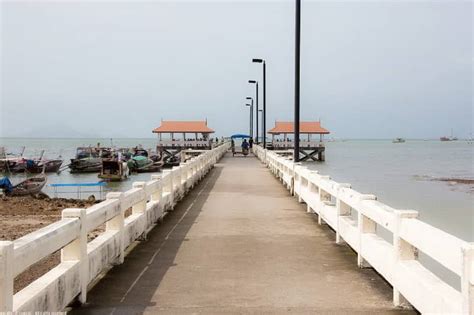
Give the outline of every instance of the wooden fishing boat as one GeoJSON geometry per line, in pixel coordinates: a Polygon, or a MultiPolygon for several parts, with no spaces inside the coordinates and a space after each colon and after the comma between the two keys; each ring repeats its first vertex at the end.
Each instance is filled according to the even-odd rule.
{"type": "Polygon", "coordinates": [[[153,162],[153,164],[143,168],[139,168],[135,170],[138,173],[155,172],[160,172],[163,166],[163,163],[161,162],[153,162]]]}
{"type": "Polygon", "coordinates": [[[25,151],[25,147],[22,147],[21,153],[17,155],[7,153],[5,148],[4,147],[0,147],[0,172],[4,172],[9,173],[14,172],[17,170],[25,171],[24,165],[23,159],[24,161],[23,155],[25,151]]]}
{"type": "Polygon", "coordinates": [[[41,173],[43,170],[43,166],[46,173],[54,172],[58,172],[63,162],[63,160],[59,159],[56,159],[52,160],[28,160],[26,163],[26,170],[30,173],[41,173]]]}
{"type": "Polygon", "coordinates": [[[145,156],[137,155],[139,156],[133,156],[127,163],[128,167],[130,170],[130,172],[142,173],[145,172],[159,172],[164,164],[160,161],[156,162],[149,158],[145,156]]]}
{"type": "Polygon", "coordinates": [[[73,173],[83,173],[100,172],[102,167],[102,159],[111,157],[111,151],[109,148],[93,147],[79,147],[76,151],[76,155],[74,159],[71,159],[71,163],[69,164],[70,172],[73,173]]]}
{"type": "Polygon", "coordinates": [[[5,170],[8,173],[22,173],[26,171],[26,159],[22,158],[17,158],[19,159],[10,160],[7,162],[5,170]]]}
{"type": "Polygon", "coordinates": [[[42,174],[32,177],[28,178],[25,180],[13,186],[12,191],[6,194],[13,196],[18,196],[33,195],[39,193],[45,185],[47,180],[47,176],[43,173],[42,174]]]}
{"type": "Polygon", "coordinates": [[[128,178],[130,174],[130,172],[128,168],[127,163],[119,159],[102,159],[101,172],[98,177],[108,181],[120,181],[124,180],[128,178]]]}
{"type": "Polygon", "coordinates": [[[71,163],[69,164],[70,172],[73,173],[89,173],[98,172],[101,170],[102,164],[102,159],[98,157],[87,157],[85,158],[75,159],[71,159],[71,163]]]}

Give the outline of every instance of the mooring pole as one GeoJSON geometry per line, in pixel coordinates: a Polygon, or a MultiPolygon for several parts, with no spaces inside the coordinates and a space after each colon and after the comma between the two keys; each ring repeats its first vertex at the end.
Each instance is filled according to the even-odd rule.
{"type": "Polygon", "coordinates": [[[300,125],[300,53],[301,19],[301,0],[296,0],[295,7],[295,58],[295,85],[294,114],[294,151],[293,158],[294,162],[299,162],[300,146],[299,147],[300,125]]]}

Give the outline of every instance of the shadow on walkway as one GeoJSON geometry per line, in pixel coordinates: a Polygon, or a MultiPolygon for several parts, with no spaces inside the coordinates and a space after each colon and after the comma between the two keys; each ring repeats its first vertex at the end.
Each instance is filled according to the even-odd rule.
{"type": "Polygon", "coordinates": [[[176,255],[183,242],[187,241],[186,234],[193,225],[222,171],[222,165],[217,163],[207,176],[186,196],[178,204],[173,211],[166,216],[164,222],[149,232],[147,240],[138,244],[125,258],[125,262],[111,269],[88,294],[88,301],[85,305],[72,309],[68,314],[142,314],[147,307],[153,307],[155,303],[150,301],[168,270],[173,267],[176,255]]]}

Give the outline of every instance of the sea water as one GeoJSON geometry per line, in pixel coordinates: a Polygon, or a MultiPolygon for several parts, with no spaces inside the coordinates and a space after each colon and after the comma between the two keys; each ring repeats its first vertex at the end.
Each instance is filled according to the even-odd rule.
{"type": "Polygon", "coordinates": [[[427,223],[467,241],[474,241],[474,184],[458,184],[438,179],[474,179],[474,145],[465,141],[456,141],[450,142],[409,140],[404,143],[393,143],[389,140],[354,140],[345,142],[330,142],[326,144],[326,161],[322,163],[308,163],[310,168],[318,170],[321,174],[330,176],[336,181],[342,183],[350,183],[354,189],[362,193],[377,195],[378,200],[396,209],[407,210],[418,210],[420,219],[427,223]]]}

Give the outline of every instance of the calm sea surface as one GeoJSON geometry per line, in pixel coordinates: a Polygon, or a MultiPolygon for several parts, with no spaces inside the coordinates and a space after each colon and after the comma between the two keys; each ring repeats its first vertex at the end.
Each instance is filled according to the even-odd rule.
{"type": "MultiPolygon", "coordinates": [[[[474,144],[465,141],[449,142],[414,140],[395,145],[390,140],[351,140],[342,142],[327,142],[326,163],[305,163],[311,168],[316,169],[322,174],[331,176],[334,180],[352,184],[353,188],[362,193],[375,194],[379,200],[396,209],[409,209],[418,210],[422,220],[453,235],[468,241],[474,241],[474,185],[439,181],[439,178],[474,179],[474,144]]],[[[99,141],[103,146],[132,147],[140,144],[145,148],[155,148],[156,139],[81,139],[50,139],[0,138],[0,146],[5,146],[8,152],[18,152],[21,146],[27,146],[25,156],[34,157],[39,155],[41,150],[45,148],[47,157],[54,158],[60,155],[65,159],[65,165],[74,155],[77,146],[96,145],[99,141]]],[[[98,182],[97,174],[71,174],[66,170],[59,174],[48,175],[48,184],[57,183],[75,183],[98,182]]],[[[419,258],[436,273],[455,287],[459,288],[458,278],[423,255],[419,258]]],[[[133,182],[151,179],[149,173],[134,175],[127,181],[108,184],[106,191],[122,191],[131,188],[133,182]]],[[[65,197],[77,197],[77,190],[73,189],[59,195],[65,197]]],[[[44,191],[52,196],[54,192],[51,187],[46,187],[44,191]]],[[[22,179],[20,174],[11,178],[14,183],[22,179]]],[[[92,192],[83,192],[82,198],[89,196],[92,192]]]]}

